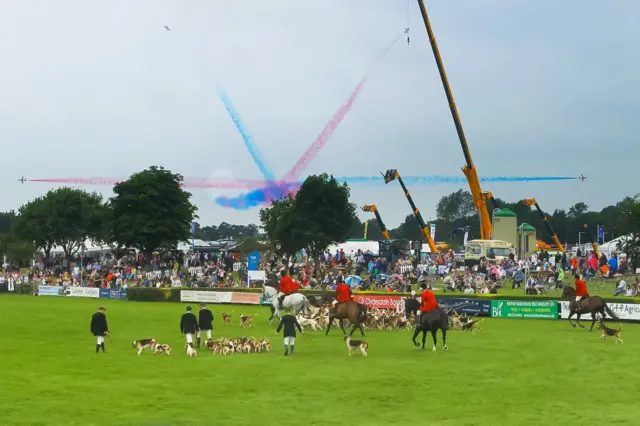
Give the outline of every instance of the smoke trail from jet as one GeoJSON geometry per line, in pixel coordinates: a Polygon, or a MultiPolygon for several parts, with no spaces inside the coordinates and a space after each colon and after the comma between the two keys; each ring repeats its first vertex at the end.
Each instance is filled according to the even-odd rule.
{"type": "Polygon", "coordinates": [[[230,99],[222,89],[218,89],[218,93],[221,100],[224,105],[227,112],[234,123],[243,140],[246,147],[255,163],[261,172],[266,181],[275,181],[275,175],[268,165],[253,138],[242,121],[238,113],[230,99]]]}

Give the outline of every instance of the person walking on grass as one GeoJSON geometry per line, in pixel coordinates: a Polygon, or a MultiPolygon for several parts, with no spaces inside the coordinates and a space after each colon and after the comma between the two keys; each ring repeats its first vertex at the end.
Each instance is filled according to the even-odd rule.
{"type": "Polygon", "coordinates": [[[97,337],[96,350],[97,354],[101,348],[104,354],[105,351],[104,340],[104,336],[109,333],[106,316],[104,313],[105,309],[104,307],[99,307],[98,312],[94,313],[92,316],[90,327],[90,330],[93,335],[97,337]]]}
{"type": "Polygon", "coordinates": [[[276,333],[278,333],[284,328],[283,336],[284,335],[285,356],[289,355],[293,356],[294,352],[296,335],[296,328],[302,333],[302,329],[295,316],[291,314],[292,310],[287,310],[285,315],[281,319],[280,323],[278,326],[276,333]]]}
{"type": "Polygon", "coordinates": [[[213,327],[212,323],[214,319],[212,312],[202,303],[200,307],[198,318],[198,324],[199,328],[197,334],[197,347],[200,348],[201,344],[201,333],[206,332],[207,341],[212,339],[212,331],[213,327]]]}
{"type": "Polygon", "coordinates": [[[180,327],[181,333],[185,334],[187,344],[194,349],[193,337],[198,331],[198,324],[196,316],[192,312],[191,306],[186,306],[186,312],[181,316],[180,327]]]}

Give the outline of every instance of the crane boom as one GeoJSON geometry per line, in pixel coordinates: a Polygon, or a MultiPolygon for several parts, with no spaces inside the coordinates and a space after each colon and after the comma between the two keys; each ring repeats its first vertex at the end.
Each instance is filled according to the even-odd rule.
{"type": "Polygon", "coordinates": [[[370,212],[374,213],[375,216],[378,223],[380,227],[382,236],[383,236],[384,240],[389,240],[389,232],[387,229],[375,204],[371,205],[363,205],[362,210],[366,212],[370,212]]]}
{"type": "Polygon", "coordinates": [[[596,243],[595,243],[593,238],[588,228],[588,226],[589,225],[585,224],[583,226],[592,246],[592,248],[597,258],[599,259],[601,255],[598,248],[596,243]]]}
{"type": "Polygon", "coordinates": [[[480,217],[480,231],[481,239],[487,240],[492,238],[492,221],[487,206],[487,199],[493,199],[492,193],[482,191],[476,169],[474,165],[461,121],[447,77],[439,50],[423,0],[418,0],[418,2],[437,66],[449,105],[451,113],[466,162],[462,170],[467,179],[474,202],[480,217]]]}
{"type": "Polygon", "coordinates": [[[397,179],[400,184],[411,207],[412,211],[418,222],[420,228],[432,253],[438,253],[439,251],[431,236],[429,227],[424,221],[419,210],[416,206],[405,185],[396,169],[388,169],[384,175],[385,184],[397,179]]]}
{"type": "Polygon", "coordinates": [[[542,218],[545,225],[553,240],[557,247],[561,252],[566,253],[566,251],[564,247],[560,241],[558,236],[553,228],[550,223],[548,216],[544,214],[540,207],[535,198],[525,198],[522,202],[524,205],[529,206],[533,205],[536,209],[542,218]]]}

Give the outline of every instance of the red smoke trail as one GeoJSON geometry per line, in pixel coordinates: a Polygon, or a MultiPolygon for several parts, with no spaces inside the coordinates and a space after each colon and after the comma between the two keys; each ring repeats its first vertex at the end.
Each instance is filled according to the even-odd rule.
{"type": "Polygon", "coordinates": [[[347,101],[334,115],[313,143],[285,176],[282,180],[286,182],[296,180],[311,160],[315,158],[320,151],[326,144],[328,140],[340,124],[352,107],[360,92],[369,74],[373,68],[395,44],[402,37],[399,36],[372,62],[366,71],[364,76],[351,94],[347,101]]]}

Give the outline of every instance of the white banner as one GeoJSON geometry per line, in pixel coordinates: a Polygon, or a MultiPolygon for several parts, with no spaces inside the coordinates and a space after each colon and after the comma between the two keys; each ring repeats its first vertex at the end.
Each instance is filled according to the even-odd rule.
{"type": "Polygon", "coordinates": [[[181,290],[180,294],[180,298],[182,302],[190,302],[213,303],[231,303],[232,297],[232,292],[204,291],[181,290]]]}
{"type": "MultiPolygon", "coordinates": [[[[640,304],[616,303],[607,303],[608,307],[613,311],[616,316],[622,320],[633,321],[640,321],[640,304]]],[[[560,311],[560,318],[564,319],[568,318],[569,312],[569,301],[559,301],[560,311]]],[[[582,319],[587,318],[591,319],[591,314],[582,314],[582,319]]],[[[572,318],[575,319],[576,315],[572,318]]],[[[606,317],[610,320],[609,316],[606,317]]]]}
{"type": "Polygon", "coordinates": [[[433,222],[431,225],[430,223],[430,232],[432,240],[436,241],[435,240],[436,226],[433,222]]]}
{"type": "Polygon", "coordinates": [[[99,298],[99,288],[85,287],[70,287],[68,295],[72,297],[82,297],[95,298],[99,298]]]}

